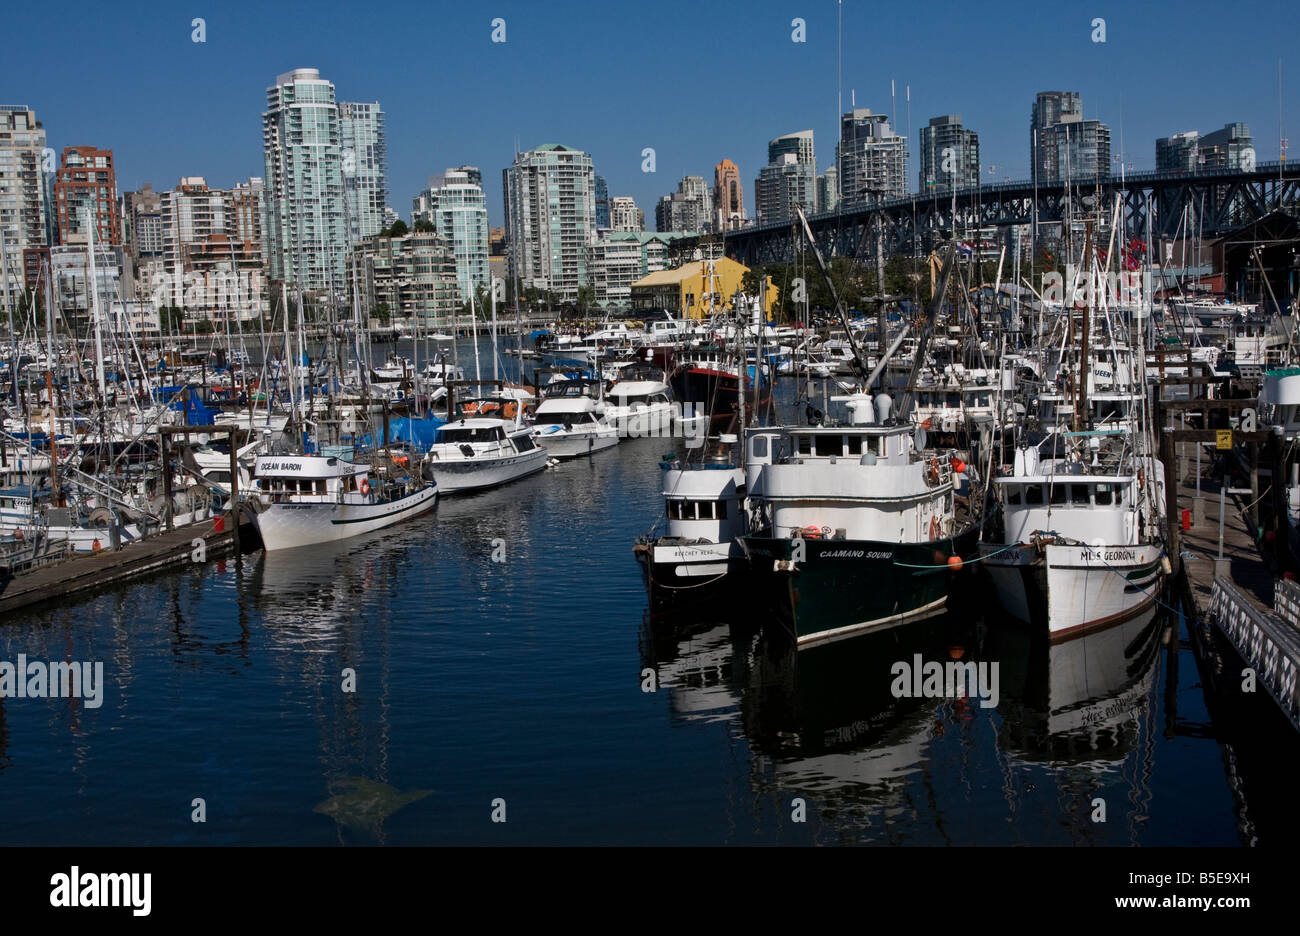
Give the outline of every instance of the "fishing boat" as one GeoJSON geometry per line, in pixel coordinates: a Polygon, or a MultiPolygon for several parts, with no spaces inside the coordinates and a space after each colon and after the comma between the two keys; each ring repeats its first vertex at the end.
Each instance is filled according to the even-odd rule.
{"type": "Polygon", "coordinates": [[[800,649],[937,615],[946,610],[953,574],[976,555],[978,526],[956,488],[969,467],[957,458],[921,454],[923,431],[890,418],[891,398],[860,393],[830,398],[846,405],[850,418],[843,424],[757,428],[747,433],[746,477],[752,530],[743,540],[753,574],[771,601],[790,619],[800,649]]]}
{"type": "Polygon", "coordinates": [[[702,460],[684,461],[674,453],[667,453],[660,462],[666,521],[665,533],[658,537],[648,534],[638,540],[633,553],[641,566],[652,605],[696,601],[715,597],[743,578],[748,566],[740,539],[747,530],[744,503],[745,474],[731,451],[738,439],[736,435],[722,435],[702,460]]]}
{"type": "Polygon", "coordinates": [[[621,369],[617,380],[607,393],[606,417],[622,435],[629,437],[659,437],[670,433],[676,412],[672,400],[672,390],[664,380],[662,370],[651,365],[633,364],[621,369]]]}
{"type": "Polygon", "coordinates": [[[420,472],[389,458],[389,471],[377,472],[372,465],[350,462],[334,456],[269,454],[256,457],[253,480],[258,507],[257,524],[265,550],[274,551],[341,540],[391,526],[433,510],[438,492],[437,485],[420,479],[420,472]]]}

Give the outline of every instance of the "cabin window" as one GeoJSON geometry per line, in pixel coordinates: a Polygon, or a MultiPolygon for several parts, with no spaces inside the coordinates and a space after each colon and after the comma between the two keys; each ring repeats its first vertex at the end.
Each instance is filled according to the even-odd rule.
{"type": "Polygon", "coordinates": [[[758,459],[763,459],[767,458],[768,452],[768,436],[755,436],[751,442],[751,457],[758,459]]]}
{"type": "Polygon", "coordinates": [[[1095,502],[1097,506],[1110,506],[1113,502],[1113,493],[1111,485],[1097,485],[1095,493],[1095,502]]]}
{"type": "Polygon", "coordinates": [[[806,435],[801,435],[796,437],[797,451],[798,455],[809,455],[812,451],[812,441],[810,436],[806,435]]]}
{"type": "Polygon", "coordinates": [[[882,458],[886,457],[888,453],[888,445],[886,436],[878,436],[876,442],[876,453],[882,458]]]}
{"type": "Polygon", "coordinates": [[[315,482],[315,493],[322,496],[326,494],[326,481],[322,479],[315,482]]]}
{"type": "Polygon", "coordinates": [[[1052,505],[1068,503],[1068,487],[1063,484],[1053,484],[1051,487],[1051,493],[1050,497],[1052,505]]]}
{"type": "Polygon", "coordinates": [[[946,406],[950,408],[959,408],[961,404],[960,394],[953,392],[951,392],[946,395],[946,406]]]}
{"type": "Polygon", "coordinates": [[[1071,500],[1073,504],[1086,506],[1090,504],[1089,485],[1083,484],[1076,484],[1071,486],[1071,500]]]}
{"type": "Polygon", "coordinates": [[[715,519],[723,520],[727,518],[727,503],[725,500],[714,502],[714,513],[715,519]]]}
{"type": "Polygon", "coordinates": [[[1041,505],[1043,502],[1043,491],[1041,485],[1030,485],[1025,488],[1025,501],[1026,505],[1041,505]]]}
{"type": "Polygon", "coordinates": [[[851,435],[846,438],[847,446],[847,455],[861,455],[861,447],[862,440],[860,436],[856,435],[851,435]]]}
{"type": "Polygon", "coordinates": [[[830,435],[817,435],[815,439],[816,455],[822,456],[841,455],[843,450],[843,442],[842,437],[830,435]]]}
{"type": "Polygon", "coordinates": [[[531,436],[526,434],[519,434],[514,440],[516,448],[520,453],[532,450],[536,447],[534,442],[531,436]]]}
{"type": "Polygon", "coordinates": [[[1006,503],[1010,505],[1020,505],[1022,500],[1022,494],[1019,486],[1009,486],[1007,489],[1006,503]]]}

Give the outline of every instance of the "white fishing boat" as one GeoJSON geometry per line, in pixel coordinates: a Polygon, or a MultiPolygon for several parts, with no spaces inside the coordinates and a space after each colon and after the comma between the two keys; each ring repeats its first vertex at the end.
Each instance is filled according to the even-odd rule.
{"type": "Polygon", "coordinates": [[[335,541],[382,529],[429,511],[435,506],[438,490],[436,484],[420,480],[419,471],[385,479],[374,473],[372,466],[321,455],[270,455],[257,457],[253,481],[260,508],[256,521],[266,550],[278,550],[335,541]]]}
{"type": "Polygon", "coordinates": [[[459,493],[498,486],[543,470],[548,464],[548,450],[535,442],[530,428],[517,421],[491,417],[461,418],[440,427],[428,454],[425,470],[436,482],[444,494],[459,493]]]}
{"type": "Polygon", "coordinates": [[[723,585],[737,582],[748,569],[741,539],[748,527],[744,504],[745,473],[727,447],[738,441],[735,435],[723,435],[708,457],[698,462],[685,463],[675,455],[666,456],[660,463],[662,474],[662,493],[665,503],[666,527],[663,536],[643,536],[634,547],[634,553],[643,570],[651,602],[675,602],[716,596],[723,585]]]}

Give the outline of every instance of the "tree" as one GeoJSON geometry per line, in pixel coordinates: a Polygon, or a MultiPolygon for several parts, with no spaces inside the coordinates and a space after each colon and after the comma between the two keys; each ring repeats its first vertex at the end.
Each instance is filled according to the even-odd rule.
{"type": "Polygon", "coordinates": [[[384,237],[396,238],[403,237],[410,233],[408,227],[403,221],[399,219],[388,228],[381,230],[380,235],[384,237]]]}
{"type": "Polygon", "coordinates": [[[597,302],[595,288],[588,283],[579,287],[576,298],[577,307],[580,313],[585,315],[588,310],[595,306],[597,302]]]}
{"type": "Polygon", "coordinates": [[[382,324],[386,325],[390,317],[390,308],[388,302],[379,302],[375,308],[375,316],[382,324]]]}
{"type": "Polygon", "coordinates": [[[432,221],[426,219],[422,219],[415,222],[413,229],[414,233],[437,233],[436,228],[432,221]]]}

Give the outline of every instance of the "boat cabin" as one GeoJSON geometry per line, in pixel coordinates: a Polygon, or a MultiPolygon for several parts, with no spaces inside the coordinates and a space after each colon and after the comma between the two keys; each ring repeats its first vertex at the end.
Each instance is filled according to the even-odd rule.
{"type": "Polygon", "coordinates": [[[272,455],[257,456],[252,482],[260,497],[270,503],[300,502],[305,503],[333,503],[368,496],[371,485],[368,466],[352,463],[330,456],[272,455]]]}

